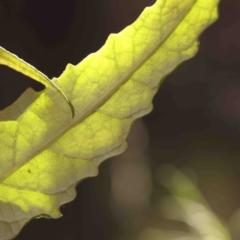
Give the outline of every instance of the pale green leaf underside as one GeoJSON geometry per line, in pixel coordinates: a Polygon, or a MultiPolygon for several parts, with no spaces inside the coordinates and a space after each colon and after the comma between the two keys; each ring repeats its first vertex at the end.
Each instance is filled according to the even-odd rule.
{"type": "Polygon", "coordinates": [[[0,113],[0,131],[1,135],[0,142],[0,239],[5,240],[17,234],[25,223],[33,217],[42,214],[49,215],[54,218],[60,217],[59,206],[72,200],[75,196],[75,184],[80,180],[97,174],[98,165],[105,159],[124,151],[126,147],[125,139],[134,120],[152,111],[152,99],[158,88],[161,79],[183,61],[191,57],[196,53],[198,46],[197,38],[202,31],[217,18],[217,11],[216,7],[218,0],[159,0],[151,7],[146,8],[137,20],[118,34],[111,34],[105,44],[98,52],[91,54],[76,66],[69,65],[60,77],[54,81],[67,95],[75,107],[75,118],[72,120],[68,110],[68,106],[60,96],[47,88],[41,93],[36,93],[29,89],[11,106],[0,113]]]}
{"type": "Polygon", "coordinates": [[[72,117],[74,117],[74,108],[72,104],[62,90],[53,82],[45,75],[38,70],[34,67],[23,60],[19,58],[14,54],[13,54],[2,47],[0,47],[0,64],[5,65],[39,82],[57,92],[64,98],[69,105],[70,108],[72,113],[72,117]]]}

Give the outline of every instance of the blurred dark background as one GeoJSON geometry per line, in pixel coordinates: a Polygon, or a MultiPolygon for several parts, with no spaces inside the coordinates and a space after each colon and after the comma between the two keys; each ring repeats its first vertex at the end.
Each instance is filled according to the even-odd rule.
{"type": "MultiPolygon", "coordinates": [[[[201,35],[199,53],[192,59],[185,62],[167,77],[154,99],[154,109],[151,114],[136,122],[129,137],[129,147],[126,153],[104,162],[97,177],[84,180],[77,188],[77,198],[72,202],[61,207],[63,217],[57,220],[42,219],[30,221],[15,240],[52,240],[135,239],[141,229],[148,226],[171,227],[165,221],[157,216],[153,206],[167,193],[155,180],[156,169],[161,168],[161,164],[168,163],[180,168],[190,168],[197,174],[199,188],[215,213],[225,222],[229,222],[234,213],[240,208],[240,135],[239,131],[240,109],[240,0],[222,0],[220,4],[220,19],[201,35]]],[[[89,54],[98,50],[104,43],[111,32],[117,33],[136,19],[145,7],[153,4],[155,0],[74,0],[68,1],[34,0],[0,0],[0,45],[31,64],[51,78],[58,77],[69,63],[76,64],[89,54]]],[[[31,87],[38,91],[43,89],[42,85],[4,66],[0,66],[0,110],[13,103],[27,88],[31,87]]],[[[233,239],[238,239],[240,233],[233,233],[233,239]]]]}

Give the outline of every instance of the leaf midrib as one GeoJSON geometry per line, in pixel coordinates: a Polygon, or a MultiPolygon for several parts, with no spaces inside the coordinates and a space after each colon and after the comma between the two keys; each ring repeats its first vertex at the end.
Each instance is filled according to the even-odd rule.
{"type": "MultiPolygon", "coordinates": [[[[24,161],[22,161],[13,168],[11,170],[0,177],[0,183],[2,182],[20,168],[30,161],[39,154],[40,154],[51,145],[59,139],[72,128],[79,124],[83,121],[93,113],[111,97],[123,84],[127,82],[128,79],[143,65],[148,59],[152,57],[161,46],[168,40],[171,35],[182,22],[184,19],[189,13],[193,8],[198,0],[195,0],[191,7],[189,7],[189,9],[176,25],[166,36],[163,40],[163,41],[158,44],[149,55],[140,62],[134,69],[121,80],[104,96],[94,105],[84,114],[80,117],[77,120],[77,115],[75,118],[76,120],[71,122],[61,131],[50,139],[37,150],[33,153],[28,156],[24,161]]],[[[154,7],[154,5],[145,8],[144,10],[147,8],[154,7]]],[[[137,20],[138,19],[136,19],[133,23],[137,20]]]]}

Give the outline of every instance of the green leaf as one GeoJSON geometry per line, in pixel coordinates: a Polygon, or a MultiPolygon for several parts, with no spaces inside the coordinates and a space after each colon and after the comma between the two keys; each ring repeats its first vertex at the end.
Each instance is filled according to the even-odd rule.
{"type": "MultiPolygon", "coordinates": [[[[202,195],[198,189],[182,172],[178,170],[173,166],[169,165],[164,165],[166,166],[161,166],[159,173],[159,182],[165,187],[169,190],[175,200],[175,203],[171,198],[165,200],[165,204],[163,201],[159,204],[159,208],[161,209],[165,216],[171,219],[184,222],[190,226],[192,234],[199,236],[199,239],[207,239],[230,240],[231,236],[227,224],[221,221],[210,208],[207,202],[202,195]]],[[[170,240],[172,238],[166,238],[170,240]]]]}
{"type": "Polygon", "coordinates": [[[111,34],[104,45],[98,52],[91,54],[76,66],[69,64],[61,76],[54,80],[70,99],[75,108],[75,118],[71,119],[68,113],[68,107],[60,96],[47,88],[39,94],[29,89],[12,105],[0,113],[0,153],[0,239],[4,240],[15,236],[26,223],[34,216],[48,215],[55,219],[61,216],[59,206],[74,199],[76,194],[75,187],[77,183],[84,178],[97,175],[99,164],[107,158],[122,153],[126,148],[126,138],[134,120],[152,111],[152,99],[155,94],[162,79],[183,61],[195,55],[198,47],[197,36],[217,18],[217,6],[218,0],[158,0],[153,6],[146,8],[137,20],[118,34],[111,34]]]}
{"type": "Polygon", "coordinates": [[[222,222],[214,213],[198,189],[182,172],[171,165],[161,165],[157,174],[157,178],[160,184],[167,188],[172,195],[171,197],[161,198],[158,204],[159,211],[168,218],[179,222],[181,221],[189,226],[188,232],[183,231],[165,230],[153,227],[142,230],[140,234],[139,240],[180,240],[200,240],[207,239],[230,240],[231,236],[227,224],[222,222]]]}
{"type": "Polygon", "coordinates": [[[203,240],[203,238],[198,237],[191,233],[177,231],[163,230],[156,228],[147,228],[143,230],[141,232],[138,240],[203,240]]]}
{"type": "Polygon", "coordinates": [[[70,107],[72,113],[72,117],[74,117],[74,108],[72,104],[62,90],[45,75],[31,65],[27,63],[23,60],[19,58],[14,54],[13,54],[2,47],[0,47],[0,64],[5,65],[39,82],[43,84],[47,87],[48,87],[57,92],[66,100],[70,107]]]}

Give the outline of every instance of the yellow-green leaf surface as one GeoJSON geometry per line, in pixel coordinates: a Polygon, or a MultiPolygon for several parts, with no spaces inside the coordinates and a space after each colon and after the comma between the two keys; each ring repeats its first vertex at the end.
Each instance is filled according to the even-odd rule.
{"type": "Polygon", "coordinates": [[[15,236],[27,221],[33,217],[43,214],[56,218],[61,216],[59,206],[74,199],[76,183],[84,178],[97,175],[99,164],[105,159],[124,151],[126,147],[126,137],[134,120],[152,111],[152,99],[165,75],[172,71],[176,66],[196,53],[198,46],[197,38],[201,32],[217,18],[217,0],[158,0],[153,6],[146,8],[137,20],[118,34],[111,34],[104,45],[98,52],[91,54],[76,66],[69,65],[60,77],[53,80],[65,93],[69,97],[75,108],[75,116],[73,120],[69,114],[68,107],[64,100],[56,93],[48,89],[38,94],[29,88],[14,104],[3,111],[0,115],[0,183],[0,239],[4,240],[15,236]]]}
{"type": "Polygon", "coordinates": [[[72,104],[62,90],[45,75],[36,69],[36,68],[19,58],[14,54],[13,54],[2,47],[0,47],[0,64],[5,65],[39,82],[59,93],[66,100],[70,107],[72,113],[72,117],[74,117],[74,108],[72,104]]]}

